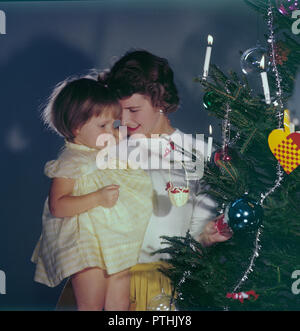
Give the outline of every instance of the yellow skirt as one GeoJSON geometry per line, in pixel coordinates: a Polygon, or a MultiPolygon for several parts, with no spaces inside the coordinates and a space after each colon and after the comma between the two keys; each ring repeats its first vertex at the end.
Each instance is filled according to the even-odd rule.
{"type": "Polygon", "coordinates": [[[172,292],[172,288],[171,284],[170,279],[158,270],[160,268],[167,268],[170,266],[164,262],[155,262],[153,263],[137,264],[130,269],[131,277],[130,300],[131,303],[130,310],[141,311],[146,311],[149,304],[152,299],[159,295],[163,293],[171,297],[172,292]]]}
{"type": "MultiPolygon", "coordinates": [[[[146,311],[151,300],[162,293],[162,291],[167,295],[171,296],[172,292],[172,288],[170,280],[157,269],[162,268],[169,268],[168,264],[164,262],[156,262],[152,263],[137,264],[130,269],[131,276],[130,301],[130,311],[146,311]]],[[[56,310],[76,310],[76,302],[72,286],[71,279],[69,278],[63,289],[56,306],[56,310]]]]}

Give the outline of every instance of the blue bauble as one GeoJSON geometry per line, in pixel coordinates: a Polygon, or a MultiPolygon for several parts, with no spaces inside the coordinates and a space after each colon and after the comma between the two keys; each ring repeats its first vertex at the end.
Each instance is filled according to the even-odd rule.
{"type": "Polygon", "coordinates": [[[231,228],[233,232],[245,232],[249,233],[254,231],[261,225],[263,216],[263,209],[256,201],[252,200],[246,196],[242,196],[244,197],[238,199],[229,205],[227,209],[226,216],[229,227],[231,228]]]}

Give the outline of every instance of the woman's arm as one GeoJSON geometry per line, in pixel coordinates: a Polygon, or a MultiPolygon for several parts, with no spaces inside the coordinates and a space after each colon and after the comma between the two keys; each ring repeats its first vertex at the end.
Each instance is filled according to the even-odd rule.
{"type": "Polygon", "coordinates": [[[54,178],[52,181],[49,194],[49,206],[50,212],[53,216],[61,218],[64,217],[71,217],[85,212],[89,210],[98,206],[102,206],[108,208],[112,207],[117,201],[118,197],[118,193],[119,185],[112,185],[106,186],[94,192],[85,195],[79,196],[72,196],[75,180],[67,178],[54,178]]]}
{"type": "Polygon", "coordinates": [[[193,206],[193,212],[191,220],[190,231],[192,236],[205,247],[210,246],[218,242],[223,242],[229,239],[232,235],[230,229],[225,230],[221,233],[218,232],[215,225],[216,221],[224,215],[216,216],[216,209],[217,205],[215,201],[206,194],[201,194],[201,186],[198,181],[196,184],[196,190],[195,190],[198,195],[194,197],[193,206]]]}

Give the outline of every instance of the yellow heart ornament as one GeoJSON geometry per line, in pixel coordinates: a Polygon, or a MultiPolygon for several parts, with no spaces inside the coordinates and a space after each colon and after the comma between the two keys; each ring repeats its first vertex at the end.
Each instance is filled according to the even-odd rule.
{"type": "Polygon", "coordinates": [[[268,139],[269,146],[273,154],[280,164],[286,173],[289,174],[297,168],[300,164],[300,133],[296,132],[291,132],[290,126],[290,122],[289,111],[285,109],[284,114],[284,129],[276,129],[271,132],[268,139]]]}

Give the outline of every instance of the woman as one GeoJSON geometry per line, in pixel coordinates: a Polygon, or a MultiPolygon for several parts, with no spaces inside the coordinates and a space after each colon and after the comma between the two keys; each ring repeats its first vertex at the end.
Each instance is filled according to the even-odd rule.
{"type": "MultiPolygon", "coordinates": [[[[216,230],[214,218],[216,214],[214,201],[201,193],[201,188],[198,181],[194,180],[189,181],[190,196],[187,203],[180,207],[175,207],[170,201],[166,187],[170,174],[168,170],[162,169],[149,169],[148,172],[151,178],[154,191],[153,200],[154,210],[149,222],[141,249],[139,260],[139,264],[131,269],[131,293],[132,309],[139,310],[146,310],[151,299],[162,292],[162,287],[167,294],[171,293],[170,281],[157,269],[162,266],[161,258],[167,258],[167,255],[161,254],[151,255],[155,251],[163,247],[161,236],[185,236],[188,229],[194,238],[205,246],[228,240],[232,236],[229,231],[221,234],[216,230]]],[[[168,118],[168,114],[176,111],[179,105],[179,99],[173,73],[166,59],[161,58],[144,50],[130,51],[116,62],[105,78],[107,85],[116,91],[122,108],[122,125],[126,126],[128,135],[142,134],[151,140],[153,134],[162,135],[173,141],[184,135],[180,130],[173,128],[168,118]]],[[[186,185],[186,177],[181,169],[176,171],[172,169],[171,174],[172,180],[181,186],[186,185]]],[[[65,301],[62,297],[60,301],[65,301]]]]}
{"type": "MultiPolygon", "coordinates": [[[[201,194],[196,197],[195,193],[199,191],[199,182],[194,180],[189,183],[191,193],[188,203],[181,207],[176,207],[172,205],[168,197],[168,193],[165,188],[169,178],[169,172],[165,170],[150,170],[149,172],[154,190],[154,211],[146,231],[139,259],[140,264],[132,268],[131,294],[132,300],[136,301],[136,310],[145,310],[150,299],[161,292],[161,286],[166,292],[170,292],[170,282],[156,269],[160,266],[159,259],[165,256],[158,254],[152,255],[150,254],[163,247],[160,236],[164,235],[171,236],[185,236],[188,229],[194,238],[206,246],[229,239],[231,235],[230,231],[220,234],[215,228],[215,220],[212,220],[215,215],[215,203],[206,196],[201,194]]],[[[122,108],[122,125],[126,125],[129,136],[136,134],[142,134],[150,138],[152,134],[161,135],[168,135],[169,139],[176,140],[172,137],[184,136],[180,130],[173,128],[168,118],[168,114],[176,111],[179,105],[179,99],[173,76],[173,72],[169,65],[167,60],[154,55],[144,50],[136,50],[128,53],[115,63],[107,77],[107,84],[117,92],[122,108]]],[[[186,185],[186,180],[183,171],[175,173],[172,169],[172,178],[182,185],[186,185]]]]}

